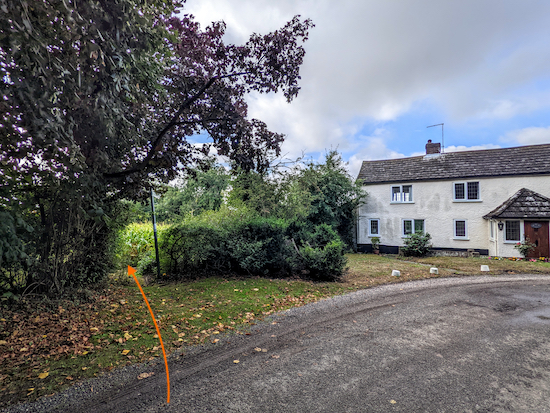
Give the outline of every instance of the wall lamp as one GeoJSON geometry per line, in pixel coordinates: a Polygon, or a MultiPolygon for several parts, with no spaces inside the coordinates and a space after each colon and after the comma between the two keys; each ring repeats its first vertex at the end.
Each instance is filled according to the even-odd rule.
{"type": "Polygon", "coordinates": [[[498,228],[501,232],[503,230],[504,226],[504,222],[500,221],[498,223],[498,228]]]}

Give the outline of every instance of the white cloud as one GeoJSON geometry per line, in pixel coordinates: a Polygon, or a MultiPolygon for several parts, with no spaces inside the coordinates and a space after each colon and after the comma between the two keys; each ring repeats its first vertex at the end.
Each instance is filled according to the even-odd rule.
{"type": "Polygon", "coordinates": [[[471,151],[489,149],[496,149],[500,148],[500,146],[495,144],[485,144],[483,145],[466,146],[462,145],[457,146],[453,145],[444,148],[445,153],[446,152],[456,152],[471,151]]]}
{"type": "Polygon", "coordinates": [[[513,142],[522,145],[530,145],[537,144],[550,143],[550,127],[529,127],[527,128],[519,129],[508,132],[501,140],[507,142],[513,142]]]}
{"type": "Polygon", "coordinates": [[[359,172],[363,161],[390,159],[401,158],[406,156],[387,147],[387,143],[391,140],[386,130],[382,129],[377,129],[373,136],[360,136],[355,139],[354,152],[349,158],[348,163],[348,170],[351,176],[355,178],[359,172]]]}
{"type": "MultiPolygon", "coordinates": [[[[448,122],[499,122],[519,115],[550,109],[550,85],[536,85],[542,79],[548,79],[550,31],[548,21],[550,2],[503,0],[465,0],[452,2],[436,0],[380,1],[277,0],[188,0],[185,11],[194,14],[203,25],[216,20],[226,20],[228,41],[244,42],[251,32],[265,33],[281,26],[296,14],[311,18],[316,23],[305,46],[306,56],[301,72],[302,78],[300,95],[289,106],[281,96],[259,95],[250,98],[250,115],[265,121],[272,130],[287,134],[282,151],[292,157],[304,151],[315,152],[337,146],[341,152],[353,149],[354,136],[366,125],[398,120],[413,109],[417,102],[428,101],[438,108],[448,122]]],[[[358,152],[350,158],[350,164],[356,165],[372,152],[388,158],[398,154],[383,143],[381,147],[357,148],[358,152]]],[[[517,142],[527,142],[531,139],[541,139],[538,134],[535,138],[518,138],[517,142]]],[[[377,142],[375,135],[367,142],[377,142]]]]}

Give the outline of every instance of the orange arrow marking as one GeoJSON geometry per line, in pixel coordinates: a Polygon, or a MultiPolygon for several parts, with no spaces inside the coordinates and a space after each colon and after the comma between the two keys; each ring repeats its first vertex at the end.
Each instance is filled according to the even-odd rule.
{"type": "Polygon", "coordinates": [[[142,295],[152,317],[159,339],[163,354],[164,358],[166,371],[167,381],[167,405],[170,401],[170,385],[169,372],[166,354],[161,335],[160,331],[158,326],[153,312],[150,305],[140,284],[136,276],[136,269],[128,265],[128,271],[129,275],[133,276],[134,279],[142,295]]]}

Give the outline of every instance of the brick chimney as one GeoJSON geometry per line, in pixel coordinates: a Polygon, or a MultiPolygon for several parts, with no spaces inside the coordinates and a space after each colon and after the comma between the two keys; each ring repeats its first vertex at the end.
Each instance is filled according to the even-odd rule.
{"type": "Polygon", "coordinates": [[[428,142],[426,145],[426,154],[437,154],[441,152],[441,144],[439,143],[432,143],[432,140],[428,140],[428,142]]]}

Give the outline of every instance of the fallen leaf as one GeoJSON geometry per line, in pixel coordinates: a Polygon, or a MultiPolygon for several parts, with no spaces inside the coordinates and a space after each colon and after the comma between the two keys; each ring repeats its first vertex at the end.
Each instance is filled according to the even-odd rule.
{"type": "Polygon", "coordinates": [[[3,340],[0,340],[0,345],[7,345],[7,341],[3,340]]]}
{"type": "Polygon", "coordinates": [[[88,367],[82,367],[83,372],[84,371],[88,369],[88,367]]]}
{"type": "Polygon", "coordinates": [[[44,373],[40,373],[38,376],[39,379],[45,379],[47,376],[48,378],[49,372],[42,372],[44,373]]]}
{"type": "Polygon", "coordinates": [[[140,380],[150,377],[156,373],[153,372],[149,372],[151,373],[142,373],[137,376],[138,380],[140,380]]]}
{"type": "Polygon", "coordinates": [[[391,400],[390,402],[391,404],[395,404],[398,403],[394,400],[391,400]]]}
{"type": "Polygon", "coordinates": [[[91,327],[90,330],[90,332],[94,333],[99,331],[100,330],[96,327],[91,327]]]}
{"type": "Polygon", "coordinates": [[[122,355],[126,355],[131,352],[130,351],[130,350],[126,349],[122,351],[122,355]]]}
{"type": "Polygon", "coordinates": [[[26,347],[24,347],[20,349],[20,352],[24,352],[28,351],[28,348],[26,347]]]}
{"type": "Polygon", "coordinates": [[[257,288],[253,288],[253,291],[259,291],[259,289],[257,288]]]}
{"type": "Polygon", "coordinates": [[[237,360],[232,361],[236,364],[241,363],[239,362],[241,361],[237,360]]]}
{"type": "Polygon", "coordinates": [[[214,343],[220,342],[219,341],[219,339],[215,339],[211,342],[214,343]]]}
{"type": "Polygon", "coordinates": [[[132,338],[132,334],[131,336],[130,334],[126,332],[124,335],[124,337],[127,341],[128,340],[132,338]]]}
{"type": "Polygon", "coordinates": [[[261,352],[262,350],[262,349],[258,347],[257,346],[254,350],[258,352],[261,352]]]}
{"type": "Polygon", "coordinates": [[[85,355],[89,353],[88,351],[84,351],[83,350],[82,355],[85,355]]]}
{"type": "Polygon", "coordinates": [[[277,359],[281,356],[278,355],[272,355],[272,358],[277,359]]]}

